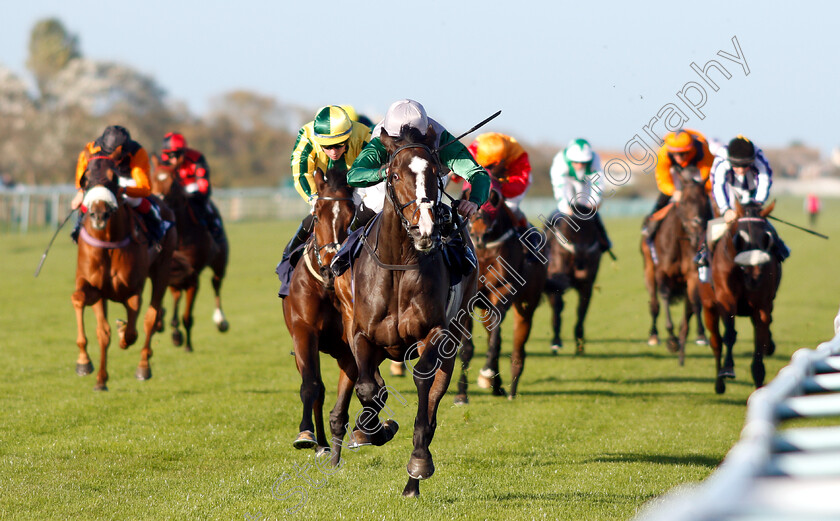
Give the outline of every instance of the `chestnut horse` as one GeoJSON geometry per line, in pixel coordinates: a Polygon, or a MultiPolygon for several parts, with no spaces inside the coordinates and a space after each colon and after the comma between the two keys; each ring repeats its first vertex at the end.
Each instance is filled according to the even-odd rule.
{"type": "Polygon", "coordinates": [[[184,187],[178,179],[176,171],[173,167],[159,162],[156,156],[152,156],[153,174],[151,178],[152,191],[163,199],[164,203],[174,211],[178,238],[178,243],[169,283],[174,303],[171,323],[173,344],[177,346],[184,344],[184,337],[179,328],[179,306],[182,292],[186,293],[185,305],[182,320],[186,337],[185,350],[189,352],[193,351],[191,332],[193,324],[193,308],[199,285],[201,272],[208,265],[213,272],[212,283],[215,294],[215,308],[212,319],[221,333],[227,331],[229,326],[221,306],[220,290],[226,271],[229,255],[229,247],[226,239],[220,246],[211,236],[206,226],[199,221],[189,203],[184,187]]]}
{"type": "Polygon", "coordinates": [[[577,355],[583,354],[585,349],[584,332],[584,324],[600,264],[602,253],[599,241],[599,231],[593,219],[586,219],[591,211],[582,209],[569,216],[555,212],[545,224],[544,230],[549,246],[548,282],[545,289],[552,309],[552,324],[553,330],[552,351],[555,355],[562,346],[561,334],[562,314],[564,307],[563,293],[570,288],[574,288],[578,294],[577,319],[574,330],[575,345],[577,355]]]}
{"type": "MultiPolygon", "coordinates": [[[[138,339],[137,324],[146,277],[152,280],[151,302],[144,319],[145,340],[136,374],[138,380],[148,380],[152,375],[149,360],[152,356],[151,339],[161,318],[161,303],[165,290],[177,238],[175,229],[169,229],[157,247],[150,244],[139,226],[139,219],[119,197],[119,182],[114,158],[119,153],[119,149],[110,156],[93,156],[83,182],[87,212],[84,216],[79,238],[75,289],[72,298],[77,324],[77,344],[80,349],[75,371],[81,376],[93,373],[93,367],[87,352],[87,341],[84,324],[84,307],[92,306],[97,320],[97,336],[100,347],[100,363],[95,390],[107,390],[107,351],[111,336],[111,329],[107,317],[107,300],[118,302],[125,306],[127,316],[125,321],[118,321],[119,346],[125,350],[138,339]]],[[[161,215],[171,222],[172,214],[165,206],[161,206],[161,215]]]]}
{"type": "MultiPolygon", "coordinates": [[[[436,136],[431,124],[425,134],[404,126],[399,138],[391,138],[383,129],[380,138],[389,156],[386,180],[386,202],[378,220],[374,223],[353,269],[354,289],[354,312],[352,328],[352,347],[359,371],[356,391],[367,420],[361,427],[374,445],[381,445],[393,438],[398,426],[391,420],[381,423],[378,416],[387,396],[387,388],[375,377],[377,368],[384,359],[402,361],[420,357],[416,364],[407,363],[412,373],[418,396],[418,407],[414,425],[413,450],[407,466],[409,477],[403,496],[419,496],[419,480],[431,477],[435,469],[429,447],[435,433],[437,409],[451,381],[459,339],[448,329],[457,325],[464,326],[463,317],[469,314],[469,301],[476,291],[476,269],[469,270],[454,286],[450,286],[450,267],[445,263],[441,235],[448,208],[440,203],[443,173],[438,155],[434,150],[436,136]]],[[[464,234],[463,238],[470,249],[469,238],[464,234]]],[[[463,226],[455,216],[456,226],[463,226]]]]}
{"type": "MultiPolygon", "coordinates": [[[[531,332],[533,316],[541,297],[547,274],[546,266],[537,259],[526,255],[523,244],[515,232],[516,219],[498,191],[491,190],[488,201],[473,216],[470,223],[472,241],[475,245],[480,274],[478,290],[481,299],[478,305],[485,308],[483,324],[488,333],[488,348],[486,362],[478,377],[478,387],[491,389],[494,396],[505,396],[499,371],[499,359],[501,347],[501,324],[508,310],[513,309],[514,319],[514,334],[511,361],[511,386],[509,399],[515,399],[525,360],[525,345],[531,332]]],[[[467,330],[463,332],[461,354],[462,370],[455,399],[456,404],[468,404],[468,386],[467,371],[474,352],[472,337],[472,315],[465,318],[467,330]]]]}
{"type": "Polygon", "coordinates": [[[296,365],[302,379],[300,394],[303,410],[299,434],[293,444],[296,449],[315,448],[320,452],[329,449],[323,422],[323,406],[325,390],[321,375],[319,351],[337,359],[339,369],[337,402],[330,414],[330,427],[333,443],[332,464],[336,466],[340,463],[341,445],[349,418],[348,408],[358,373],[348,339],[353,313],[349,270],[336,279],[329,267],[339,247],[348,235],[348,229],[354,217],[353,189],[347,185],[345,171],[329,170],[325,175],[319,168],[314,175],[318,195],[314,207],[314,232],[307,242],[290,282],[289,295],[283,299],[283,312],[287,328],[293,340],[296,365]]]}
{"type": "Polygon", "coordinates": [[[702,284],[701,293],[703,297],[704,317],[710,332],[710,344],[715,357],[716,369],[715,392],[721,394],[725,392],[725,378],[735,378],[732,350],[736,339],[735,316],[750,316],[754,330],[754,348],[751,369],[755,387],[762,387],[765,378],[764,355],[772,355],[775,349],[770,329],[774,301],[782,276],[782,265],[774,253],[774,235],[766,218],[773,210],[774,202],[763,208],[756,204],[741,206],[736,202],[737,220],[730,224],[724,234],[713,246],[711,264],[712,284],[702,284]],[[726,346],[725,361],[721,365],[722,343],[726,346]],[[723,320],[724,333],[721,338],[718,321],[723,320]]]}
{"type": "Polygon", "coordinates": [[[699,292],[699,277],[694,258],[703,241],[707,222],[711,216],[710,200],[706,188],[706,180],[702,179],[697,169],[689,168],[678,173],[683,192],[679,202],[671,204],[655,235],[652,248],[647,238],[643,237],[641,247],[644,263],[644,272],[646,287],[650,297],[649,305],[652,322],[648,344],[655,345],[659,342],[656,322],[660,307],[658,296],[662,296],[666,317],[666,328],[668,332],[667,347],[670,352],[679,354],[679,364],[684,365],[685,345],[692,315],[696,315],[698,334],[697,343],[705,345],[706,341],[702,318],[702,305],[699,292]],[[685,298],[684,316],[680,326],[679,338],[675,337],[670,305],[681,298],[685,298]]]}

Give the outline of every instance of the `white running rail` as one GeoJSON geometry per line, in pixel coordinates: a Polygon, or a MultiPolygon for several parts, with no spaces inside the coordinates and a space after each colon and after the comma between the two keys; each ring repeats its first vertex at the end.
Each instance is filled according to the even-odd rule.
{"type": "Polygon", "coordinates": [[[835,337],[814,349],[801,349],[794,353],[789,364],[766,386],[756,391],[749,397],[746,422],[739,441],[730,451],[718,469],[699,485],[680,487],[648,503],[636,518],[637,521],[669,521],[840,520],[840,426],[779,429],[785,421],[795,418],[840,418],[840,312],[835,321],[835,337]]]}

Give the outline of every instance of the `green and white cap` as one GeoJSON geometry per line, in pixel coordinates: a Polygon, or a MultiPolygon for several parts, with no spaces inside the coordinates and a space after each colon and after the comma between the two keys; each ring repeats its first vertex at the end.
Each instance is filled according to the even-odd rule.
{"type": "Polygon", "coordinates": [[[579,138],[570,141],[565,150],[566,160],[570,162],[587,163],[591,162],[594,158],[594,154],[590,144],[584,139],[579,138]]]}

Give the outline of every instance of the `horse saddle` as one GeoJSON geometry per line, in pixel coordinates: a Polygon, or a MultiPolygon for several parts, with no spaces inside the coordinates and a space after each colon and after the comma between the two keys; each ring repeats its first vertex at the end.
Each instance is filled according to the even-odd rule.
{"type": "Polygon", "coordinates": [[[283,298],[289,295],[290,284],[294,269],[297,263],[302,256],[307,243],[304,243],[295,248],[286,259],[282,260],[276,267],[275,271],[281,283],[280,289],[278,293],[278,297],[283,298]]]}
{"type": "Polygon", "coordinates": [[[341,276],[346,270],[350,268],[353,262],[358,256],[361,250],[363,243],[362,238],[367,239],[374,224],[380,218],[381,213],[374,216],[366,225],[351,232],[342,244],[329,266],[335,277],[341,276]]]}

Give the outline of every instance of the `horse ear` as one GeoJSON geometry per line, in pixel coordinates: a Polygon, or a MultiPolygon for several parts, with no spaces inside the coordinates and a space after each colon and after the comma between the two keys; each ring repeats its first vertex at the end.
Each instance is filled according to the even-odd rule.
{"type": "Polygon", "coordinates": [[[734,199],[736,215],[739,217],[743,217],[744,215],[744,209],[737,197],[734,199]]]}
{"type": "Polygon", "coordinates": [[[122,154],[122,145],[116,147],[112,153],[107,156],[114,161],[117,161],[118,159],[122,154]]]}
{"type": "Polygon", "coordinates": [[[430,123],[426,131],[426,142],[425,144],[431,148],[433,147],[437,137],[437,135],[431,123],[430,123]]]}
{"type": "Polygon", "coordinates": [[[395,139],[388,134],[383,127],[380,133],[380,140],[385,147],[389,154],[395,149],[395,139]]]}
{"type": "Polygon", "coordinates": [[[761,210],[760,215],[761,217],[766,218],[774,209],[776,202],[775,198],[774,200],[761,210]]]}

